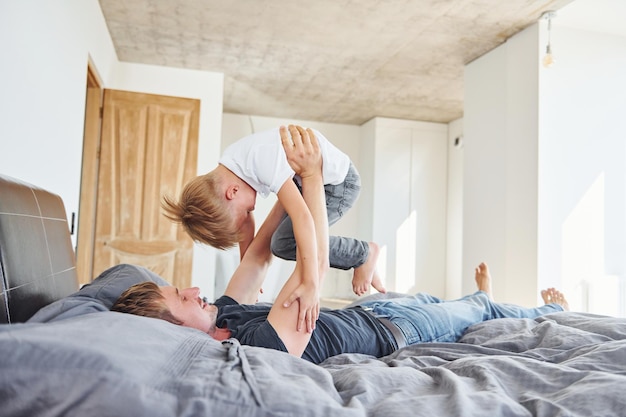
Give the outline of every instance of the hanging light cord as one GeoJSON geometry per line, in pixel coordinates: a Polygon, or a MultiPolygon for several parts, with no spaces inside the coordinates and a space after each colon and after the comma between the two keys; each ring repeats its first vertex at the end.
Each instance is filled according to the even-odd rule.
{"type": "Polygon", "coordinates": [[[552,16],[550,15],[548,15],[548,29],[547,27],[548,33],[548,41],[547,46],[548,52],[551,52],[551,24],[552,16]]]}

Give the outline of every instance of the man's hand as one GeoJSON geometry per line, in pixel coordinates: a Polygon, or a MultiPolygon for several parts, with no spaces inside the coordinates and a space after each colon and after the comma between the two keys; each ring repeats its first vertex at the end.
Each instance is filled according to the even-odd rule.
{"type": "Polygon", "coordinates": [[[282,144],[289,164],[294,171],[302,178],[314,175],[320,175],[322,168],[322,158],[318,140],[311,129],[305,129],[299,126],[289,125],[289,127],[281,126],[280,131],[282,144]]]}

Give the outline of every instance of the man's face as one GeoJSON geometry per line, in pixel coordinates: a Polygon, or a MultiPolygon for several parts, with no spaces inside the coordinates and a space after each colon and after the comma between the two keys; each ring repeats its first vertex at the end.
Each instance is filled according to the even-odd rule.
{"type": "Polygon", "coordinates": [[[196,287],[179,290],[173,286],[161,286],[159,288],[165,299],[165,303],[176,318],[181,321],[183,326],[190,327],[200,330],[207,333],[215,328],[217,309],[214,305],[209,304],[203,301],[199,296],[200,290],[196,287]]]}

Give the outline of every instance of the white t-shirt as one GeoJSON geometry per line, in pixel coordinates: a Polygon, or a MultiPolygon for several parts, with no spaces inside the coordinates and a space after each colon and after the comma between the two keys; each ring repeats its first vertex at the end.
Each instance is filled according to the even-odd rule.
{"type": "MultiPolygon", "coordinates": [[[[284,183],[290,178],[294,177],[295,173],[289,165],[280,138],[279,128],[252,134],[241,139],[227,147],[218,162],[230,170],[256,190],[259,195],[266,198],[270,192],[277,193],[284,183]]],[[[339,184],[343,182],[350,166],[350,158],[331,143],[320,132],[313,130],[319,142],[323,163],[323,176],[324,184],[339,184]]],[[[298,175],[296,180],[300,183],[298,175]]]]}

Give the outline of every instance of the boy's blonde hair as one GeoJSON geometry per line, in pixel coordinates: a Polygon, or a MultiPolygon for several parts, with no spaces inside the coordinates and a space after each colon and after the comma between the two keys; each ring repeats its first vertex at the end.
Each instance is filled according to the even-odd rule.
{"type": "Polygon", "coordinates": [[[207,244],[219,249],[227,249],[238,243],[239,233],[234,226],[234,222],[228,211],[220,190],[220,184],[218,178],[210,172],[195,178],[185,185],[178,203],[164,195],[162,206],[168,219],[181,224],[194,241],[207,244]]]}
{"type": "Polygon", "coordinates": [[[165,303],[165,299],[157,284],[150,281],[146,281],[132,286],[122,293],[111,309],[113,311],[160,319],[165,320],[174,324],[181,325],[184,323],[175,317],[171,312],[165,303]]]}

